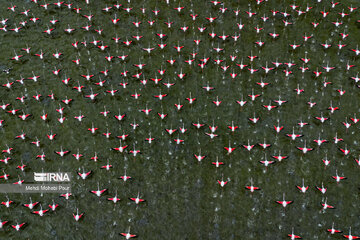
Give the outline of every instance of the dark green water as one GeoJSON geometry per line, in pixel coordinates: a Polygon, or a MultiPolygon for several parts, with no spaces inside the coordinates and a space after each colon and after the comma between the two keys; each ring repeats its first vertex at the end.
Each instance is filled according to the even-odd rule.
{"type": "Polygon", "coordinates": [[[23,86],[16,81],[11,88],[1,87],[0,100],[11,104],[7,110],[18,109],[33,115],[25,121],[1,110],[0,119],[5,120],[0,139],[0,146],[5,150],[7,145],[14,148],[9,164],[0,163],[2,169],[11,176],[8,181],[0,179],[2,183],[13,183],[19,178],[31,181],[34,172],[60,171],[73,173],[72,195],[69,200],[59,198],[59,194],[1,194],[0,201],[6,201],[6,195],[16,203],[9,208],[0,206],[0,219],[9,221],[0,232],[0,239],[121,239],[120,233],[129,230],[143,239],[285,239],[292,231],[306,239],[341,239],[341,234],[331,235],[325,231],[333,225],[347,233],[350,226],[354,235],[360,235],[359,212],[359,168],[354,160],[359,154],[358,125],[351,122],[350,118],[359,113],[359,90],[351,79],[359,70],[359,60],[350,49],[355,49],[359,41],[359,9],[343,18],[337,13],[349,13],[348,5],[358,6],[358,1],[343,1],[333,9],[328,1],[297,1],[298,9],[305,11],[307,4],[313,8],[307,13],[300,16],[289,7],[295,1],[270,1],[257,5],[255,1],[224,1],[228,10],[223,14],[209,1],[162,1],[119,1],[125,7],[133,7],[130,13],[112,8],[107,14],[102,8],[115,5],[117,1],[73,1],[73,7],[81,7],[80,15],[64,6],[58,8],[50,3],[48,11],[34,3],[14,0],[15,14],[7,9],[12,4],[4,1],[0,3],[0,18],[8,18],[7,32],[0,31],[0,68],[12,68],[9,74],[0,73],[1,84],[33,76],[32,71],[41,78],[36,82],[26,79],[23,86]],[[29,202],[30,195],[33,201],[40,201],[44,209],[55,200],[60,206],[57,210],[40,217],[21,205],[29,202]],[[293,62],[292,75],[285,77],[283,65],[267,74],[260,68],[267,63],[270,67],[277,58],[280,63],[293,62]],[[280,152],[289,157],[266,168],[258,162],[280,152]],[[116,135],[130,134],[124,143],[129,146],[124,154],[109,150],[120,145],[116,135]],[[279,95],[289,102],[269,112],[261,106],[278,99],[279,95]],[[250,153],[240,145],[264,143],[264,139],[273,146],[263,151],[258,144],[250,153]],[[271,14],[271,8],[292,14],[285,19],[294,24],[284,28],[284,18],[279,12],[274,18],[271,14]],[[51,35],[43,34],[52,18],[60,20],[51,35]],[[97,189],[98,182],[101,188],[108,188],[108,192],[99,198],[88,192],[97,189]],[[236,66],[242,61],[260,71],[253,74],[236,66]],[[284,209],[274,202],[282,200],[283,195],[295,202],[284,209]],[[299,69],[306,52],[311,61],[304,65],[311,69],[303,74],[299,69]],[[184,127],[188,129],[184,135],[178,131],[170,136],[164,129],[184,127]],[[109,46],[104,52],[89,43],[95,39],[109,46]],[[262,190],[252,194],[243,188],[252,182],[262,190]],[[88,179],[82,180],[75,173],[82,170],[94,172],[88,179]],[[10,30],[22,20],[27,20],[28,24],[17,33],[10,30]],[[10,227],[17,222],[26,222],[27,226],[18,233],[10,227]],[[57,121],[59,105],[64,108],[65,123],[61,124],[57,121]],[[138,194],[147,201],[138,205],[127,199],[138,194]],[[284,134],[291,133],[293,129],[304,137],[292,141],[284,134]],[[309,189],[304,195],[294,186],[301,185],[303,177],[309,189]],[[314,151],[303,154],[295,148],[304,146],[305,141],[314,151]],[[145,86],[131,76],[140,72],[148,82],[145,86]],[[132,45],[116,44],[111,38],[117,35],[121,41],[133,40],[132,45]],[[218,137],[211,139],[206,134],[214,123],[218,137]],[[72,218],[77,209],[86,214],[78,223],[72,218]],[[162,50],[156,45],[162,43],[156,33],[163,33],[168,36],[161,41],[168,45],[162,50]],[[160,77],[158,69],[167,69],[158,85],[149,79],[160,77]],[[314,141],[319,135],[330,142],[317,147],[314,141]],[[219,35],[230,35],[226,41],[208,36],[212,31],[219,35]],[[62,158],[55,154],[61,147],[72,152],[62,158]],[[335,176],[335,172],[348,178],[337,184],[331,176],[335,176]],[[314,188],[323,182],[328,191],[323,195],[314,188]],[[105,199],[115,195],[116,190],[121,201],[115,204],[105,199]],[[209,61],[203,70],[198,66],[200,59],[210,57],[209,61]],[[252,102],[248,96],[253,90],[262,95],[252,102]],[[207,156],[200,163],[192,156],[200,152],[207,156]],[[93,102],[83,96],[92,92],[99,94],[93,102]],[[324,199],[336,209],[321,210],[324,199]],[[284,128],[278,135],[274,130],[278,119],[284,128]],[[236,150],[228,156],[224,149],[230,143],[236,150]],[[142,153],[134,158],[129,152],[135,146],[142,153]],[[198,53],[192,65],[186,63],[192,52],[198,53]],[[113,117],[120,112],[127,115],[121,123],[113,117]],[[242,108],[235,102],[242,97],[249,102],[242,108]],[[331,119],[322,124],[314,118],[322,115],[331,119]],[[337,149],[346,147],[352,151],[346,157],[337,149]],[[125,173],[134,179],[125,183],[119,177],[125,173]],[[255,115],[261,119],[257,124],[251,124],[248,119],[255,115]],[[79,84],[86,86],[81,94],[72,89],[79,84]],[[225,165],[215,168],[211,163],[218,158],[225,165]],[[13,51],[24,56],[17,62],[9,59],[15,55],[13,51]],[[28,166],[24,173],[15,167],[22,162],[28,166]],[[239,127],[233,134],[228,128],[232,121],[239,127]],[[79,150],[84,156],[78,161],[71,155],[79,150]],[[336,133],[345,140],[337,144],[332,140],[336,133]],[[222,189],[216,181],[222,179],[230,181],[222,189]],[[272,83],[263,89],[255,83],[261,81],[272,83]],[[326,109],[331,105],[341,108],[332,114],[326,109]],[[23,131],[27,134],[25,140],[13,139],[23,131]],[[99,168],[108,162],[114,167],[109,171],[99,168]],[[86,116],[81,123],[74,119],[80,112],[86,116]],[[99,128],[94,136],[87,129],[93,125],[99,128]],[[58,134],[52,142],[45,136],[51,132],[58,134]],[[337,69],[327,72],[321,67],[328,64],[337,69]],[[88,73],[96,75],[89,82],[82,77],[88,73]],[[267,34],[275,31],[281,35],[274,40],[267,34]],[[133,65],[141,62],[147,64],[142,71],[133,65]],[[51,56],[57,50],[63,54],[59,60],[51,56]],[[47,155],[45,162],[35,157],[43,152],[47,155]],[[325,169],[322,160],[327,156],[331,163],[325,169]],[[39,148],[30,143],[37,138],[42,142],[39,148]],[[71,35],[63,31],[69,26],[76,29],[71,35]],[[30,56],[20,49],[28,45],[31,49],[30,56]],[[153,96],[160,93],[168,95],[161,101],[153,96]],[[145,140],[151,134],[156,140],[149,145],[145,140]],[[340,40],[347,46],[340,50],[335,46],[340,40]],[[105,92],[113,88],[118,90],[114,97],[105,92]],[[67,97],[73,100],[68,106],[60,101],[67,97]],[[326,41],[333,46],[326,50],[320,45],[326,41]],[[300,129],[297,124],[301,120],[310,124],[300,129]],[[36,24],[28,20],[30,16],[41,18],[36,24]],[[105,106],[110,113],[108,117],[100,115],[105,106]],[[319,12],[325,9],[330,14],[324,19],[319,12]],[[208,84],[216,89],[209,92],[202,89],[208,84]],[[140,111],[146,107],[152,109],[148,116],[140,111]],[[150,55],[141,49],[155,46],[150,55]],[[193,12],[199,15],[195,22],[188,15],[193,12]],[[42,49],[45,54],[43,61],[36,56],[42,49]],[[218,97],[222,102],[218,108],[212,102],[218,97]],[[100,159],[96,162],[90,160],[96,151],[100,159]],[[317,79],[312,71],[318,70],[324,72],[317,79]],[[115,26],[111,21],[115,14],[120,20],[115,26]],[[124,62],[116,57],[122,54],[129,55],[124,62]],[[247,56],[252,55],[259,56],[251,64],[247,56]],[[299,86],[305,91],[299,95],[293,90],[299,86]],[[45,123],[39,116],[48,112],[48,119],[45,123]],[[342,124],[345,120],[353,125],[347,130],[342,124]],[[262,48],[253,43],[260,40],[266,42],[262,48]],[[176,83],[169,90],[161,83],[176,83]],[[25,104],[15,99],[26,94],[25,104]],[[294,43],[302,45],[293,51],[289,45],[294,43]],[[80,28],[88,24],[92,25],[90,32],[80,28]],[[186,99],[191,95],[196,101],[190,105],[186,99]],[[350,35],[342,41],[339,34],[344,32],[350,35]],[[348,61],[356,66],[347,71],[346,65],[348,61]],[[62,69],[58,77],[53,74],[54,68],[62,69]],[[181,71],[187,75],[182,81],[177,76],[181,71]],[[240,21],[246,26],[239,32],[237,25],[240,21]],[[236,33],[241,35],[236,43],[231,37],[236,33]],[[111,63],[105,60],[108,55],[116,56],[111,63]],[[69,86],[60,81],[71,76],[69,86]],[[324,88],[322,83],[325,77],[331,84],[324,88]],[[102,88],[96,84],[99,80],[107,80],[102,88]],[[102,134],[108,130],[112,133],[108,140],[102,134]],[[311,109],[307,103],[310,99],[317,104],[311,109]],[[135,130],[129,125],[135,121],[140,126],[135,130]],[[206,124],[197,130],[191,123],[206,124]],[[249,18],[246,12],[250,10],[258,14],[249,18]],[[337,19],[344,23],[338,27],[332,25],[337,19]],[[94,14],[91,24],[84,15],[94,14]],[[215,59],[225,60],[221,65],[213,64],[215,59]],[[38,92],[42,95],[40,102],[33,98],[38,92]],[[19,13],[30,8],[29,17],[19,13]],[[108,77],[100,74],[105,68],[109,70],[108,77]],[[260,19],[264,14],[270,18],[266,23],[260,19]],[[204,18],[218,17],[212,24],[204,18]],[[173,9],[179,6],[186,7],[179,13],[173,9]],[[171,58],[176,60],[174,66],[165,61],[171,58]],[[162,121],[157,113],[169,114],[162,121]],[[184,107],[179,111],[174,107],[180,102],[184,107]],[[136,92],[141,95],[137,100],[130,96],[136,92]],[[133,39],[133,35],[143,35],[140,41],[133,39]],[[52,91],[56,97],[54,101],[47,96],[52,91]],[[173,140],[179,138],[185,141],[178,145],[173,140]],[[71,62],[79,56],[81,65],[71,62]],[[131,22],[142,21],[137,29],[131,22]],[[315,30],[310,22],[320,22],[315,30]],[[203,26],[207,28],[202,34],[197,28],[203,26]],[[79,41],[78,50],[70,44],[79,41]],[[185,32],[179,29],[185,25],[190,28],[185,32]],[[304,43],[303,36],[314,36],[304,43]],[[338,88],[347,92],[339,97],[338,88]],[[85,38],[88,45],[86,49],[81,43],[85,38]],[[179,54],[174,47],[183,45],[179,54]],[[147,20],[156,20],[151,28],[147,20]],[[234,72],[238,74],[234,80],[229,74],[234,72]],[[240,12],[238,17],[233,13],[238,7],[240,12]],[[170,29],[164,22],[174,22],[170,29]],[[255,28],[265,28],[257,35],[255,28]],[[104,29],[100,36],[94,29],[104,29]],[[225,73],[219,66],[229,66],[225,73]],[[198,47],[194,42],[195,38],[201,40],[198,47]],[[215,52],[216,47],[225,49],[219,53],[215,52]],[[232,63],[229,55],[238,56],[232,63]],[[129,83],[126,88],[120,86],[124,81],[129,83]],[[127,78],[120,74],[129,70],[127,78]],[[161,10],[157,16],[153,13],[155,9],[161,10]],[[140,8],[146,8],[145,14],[141,14],[140,8]]]}

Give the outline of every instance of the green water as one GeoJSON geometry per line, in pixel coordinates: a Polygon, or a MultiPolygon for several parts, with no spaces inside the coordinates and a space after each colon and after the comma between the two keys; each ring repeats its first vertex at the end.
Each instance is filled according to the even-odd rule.
{"type": "Polygon", "coordinates": [[[293,231],[305,239],[341,239],[341,235],[331,235],[325,231],[333,225],[347,233],[350,226],[354,235],[359,235],[359,168],[354,160],[358,155],[358,126],[354,123],[347,131],[342,123],[359,113],[359,90],[350,78],[357,75],[359,60],[352,51],[359,42],[359,9],[342,19],[338,12],[349,12],[349,5],[358,6],[358,1],[343,1],[333,9],[328,1],[298,1],[299,9],[304,11],[308,3],[313,8],[301,17],[289,7],[295,1],[270,1],[257,5],[255,1],[224,1],[228,10],[224,15],[209,1],[161,1],[118,1],[125,7],[133,7],[130,13],[112,8],[108,14],[102,8],[113,5],[117,1],[74,1],[73,7],[81,7],[81,14],[50,4],[48,10],[28,1],[13,0],[17,13],[6,10],[12,4],[4,1],[0,3],[0,18],[8,18],[8,30],[24,19],[29,23],[19,33],[0,31],[0,68],[12,67],[10,74],[0,73],[1,84],[33,76],[32,71],[41,78],[36,82],[26,79],[23,86],[16,81],[11,89],[0,88],[0,100],[12,105],[6,110],[20,109],[33,115],[24,121],[1,110],[0,119],[5,120],[1,133],[0,146],[6,150],[6,144],[14,148],[9,165],[0,163],[2,169],[10,175],[9,184],[21,179],[32,180],[33,172],[54,171],[73,172],[72,195],[69,200],[59,198],[59,194],[31,194],[32,201],[40,201],[44,209],[55,200],[60,206],[57,210],[40,217],[21,205],[29,202],[29,194],[1,194],[0,201],[6,201],[6,195],[16,203],[8,209],[2,205],[0,209],[0,219],[9,221],[0,232],[0,239],[121,239],[120,233],[129,230],[143,239],[284,239],[293,231]],[[270,67],[277,58],[279,62],[294,62],[289,78],[283,73],[284,65],[266,74],[260,67],[266,64],[270,67]],[[280,152],[289,158],[266,168],[258,162],[280,152]],[[269,112],[261,106],[278,99],[279,95],[289,102],[269,112]],[[116,137],[124,133],[130,136],[121,144],[129,146],[124,154],[109,150],[120,145],[116,137]],[[285,18],[294,25],[284,27],[282,14],[272,17],[270,9],[289,12],[292,16],[285,18]],[[264,143],[264,139],[273,146],[263,151],[258,144],[250,153],[240,145],[264,143]],[[51,36],[44,33],[52,18],[60,20],[51,36]],[[253,74],[236,66],[242,61],[261,71],[253,74]],[[310,70],[303,74],[299,69],[306,52],[311,61],[306,65],[310,70]],[[108,192],[99,198],[88,192],[97,189],[98,182],[101,188],[108,188],[108,192]],[[282,200],[283,194],[294,203],[284,209],[274,201],[282,200]],[[127,199],[139,193],[147,201],[138,205],[127,199]],[[148,81],[145,87],[131,75],[141,72],[148,81]],[[291,133],[293,128],[304,137],[292,141],[284,134],[291,133]],[[252,182],[262,189],[252,194],[243,188],[252,182]],[[57,121],[59,104],[64,108],[65,123],[61,124],[57,121]],[[88,179],[82,180],[75,173],[82,170],[94,172],[88,179]],[[80,28],[91,23],[80,15],[94,15],[90,32],[80,28]],[[165,129],[183,127],[188,129],[184,135],[178,131],[170,136],[165,129]],[[10,227],[17,222],[26,222],[27,226],[18,233],[10,227]],[[95,39],[110,47],[103,51],[89,43],[95,39]],[[205,134],[214,123],[218,137],[211,139],[205,134]],[[304,146],[305,141],[314,151],[303,154],[295,148],[304,146]],[[303,177],[309,189],[305,195],[294,186],[301,185],[303,177]],[[111,40],[117,34],[121,41],[134,40],[129,47],[111,40]],[[161,78],[157,70],[167,69],[161,81],[157,86],[150,78],[161,78]],[[86,214],[78,223],[72,218],[77,209],[86,214]],[[161,41],[168,45],[162,50],[156,45],[162,43],[156,33],[163,33],[168,36],[161,41]],[[328,189],[324,196],[314,188],[323,182],[328,189]],[[314,141],[319,135],[330,142],[317,147],[314,141]],[[338,184],[330,177],[335,176],[335,172],[348,178],[338,184]],[[61,148],[72,152],[62,158],[53,152],[61,148]],[[90,93],[90,89],[99,94],[93,102],[83,96],[90,93]],[[134,180],[124,183],[120,178],[125,170],[134,180]],[[213,31],[218,35],[230,35],[226,41],[207,35],[213,31]],[[209,62],[203,70],[198,66],[200,59],[210,57],[209,62]],[[193,51],[198,53],[192,65],[185,63],[193,51]],[[105,199],[114,196],[116,191],[121,201],[115,204],[105,199]],[[321,113],[331,119],[322,124],[313,117],[320,117],[321,113]],[[252,102],[248,96],[253,90],[262,95],[252,102]],[[336,209],[321,210],[324,199],[336,209]],[[284,128],[278,135],[274,130],[278,119],[284,128]],[[236,150],[228,156],[224,149],[230,143],[236,150]],[[81,94],[71,88],[79,84],[86,86],[81,94]],[[242,97],[249,102],[242,108],[235,102],[242,97]],[[327,109],[331,103],[341,109],[332,114],[327,109]],[[89,82],[80,76],[88,72],[95,75],[89,82]],[[199,162],[192,156],[200,152],[207,157],[199,162]],[[346,157],[337,149],[346,147],[352,151],[346,157]],[[251,124],[248,119],[255,115],[261,119],[257,124],[251,124]],[[15,53],[23,55],[19,62],[9,60],[15,53]],[[336,133],[345,140],[337,144],[332,143],[336,133]],[[321,68],[328,64],[337,68],[327,73],[321,68]],[[232,121],[239,127],[233,134],[228,128],[232,121]],[[84,156],[78,161],[71,155],[79,150],[84,156]],[[22,162],[28,166],[23,174],[16,166],[22,162]],[[121,123],[113,117],[120,113],[127,116],[121,123]],[[224,165],[217,168],[210,164],[218,158],[224,165]],[[222,179],[230,181],[223,189],[216,181],[222,179]],[[27,134],[25,140],[13,139],[23,131],[27,134]],[[99,168],[108,162],[114,167],[109,171],[99,168]],[[262,88],[255,83],[261,80],[272,84],[262,88]],[[80,112],[86,116],[81,123],[74,119],[80,112]],[[94,136],[87,129],[93,125],[99,128],[94,136]],[[52,142],[45,136],[51,132],[58,134],[52,142]],[[325,170],[322,160],[327,156],[331,163],[325,170]],[[134,158],[129,152],[135,148],[142,153],[134,158]],[[142,71],[133,65],[141,62],[147,64],[142,71]],[[37,138],[41,141],[40,149],[30,143],[37,138]],[[320,46],[326,41],[334,46],[327,50],[320,46]],[[113,97],[105,91],[113,88],[119,90],[113,97]],[[45,54],[44,61],[35,56],[42,49],[45,54]],[[35,157],[43,152],[47,155],[45,162],[35,157]],[[275,31],[281,36],[272,40],[268,34],[275,31]],[[23,94],[27,96],[24,104],[15,99],[23,94]],[[63,54],[59,60],[51,55],[57,50],[63,54]],[[69,26],[76,29],[71,35],[63,31],[69,26]],[[339,51],[336,45],[340,41],[348,46],[339,51]],[[322,83],[325,76],[332,84],[324,88],[322,83]],[[305,90],[298,96],[294,90],[298,85],[305,90]],[[168,95],[161,101],[153,96],[160,93],[168,95]],[[145,140],[151,134],[156,140],[149,145],[145,140]],[[60,101],[67,97],[73,100],[68,106],[60,101]],[[155,46],[154,51],[149,54],[141,49],[155,46]],[[69,85],[65,85],[60,81],[66,77],[71,77],[69,85]],[[108,117],[100,115],[105,106],[110,113],[108,117]],[[29,22],[29,16],[41,18],[39,22],[29,22]],[[318,69],[324,73],[316,79],[313,72],[318,69]],[[94,84],[100,80],[107,80],[102,88],[94,84]],[[202,89],[208,84],[216,89],[209,92],[202,89]],[[301,128],[296,124],[301,120],[310,124],[301,128]],[[187,75],[182,81],[176,76],[181,71],[187,75]],[[32,96],[38,93],[42,94],[41,101],[36,101],[32,96]],[[250,10],[258,14],[251,18],[244,12],[250,10]],[[193,12],[199,15],[196,22],[188,15],[193,12]],[[115,25],[110,22],[115,15],[121,20],[115,25]],[[104,57],[110,54],[115,57],[110,64],[104,57]],[[222,103],[218,108],[212,102],[218,97],[222,103]],[[153,109],[147,117],[141,110],[146,108],[153,109]],[[319,13],[325,9],[331,13],[325,18],[319,13]],[[305,34],[314,36],[305,43],[302,38],[305,34]],[[259,56],[251,64],[247,56],[252,55],[259,56]],[[48,121],[40,120],[44,110],[48,115],[48,121]],[[20,49],[31,46],[30,56],[20,49]],[[30,9],[28,18],[20,13],[24,9],[30,9]],[[337,20],[344,22],[339,28],[331,23],[337,20]],[[260,40],[266,42],[262,48],[253,43],[260,40]],[[125,62],[116,57],[124,54],[129,55],[125,62]],[[219,17],[210,24],[204,17],[219,17]],[[139,42],[131,37],[138,34],[144,36],[139,42]],[[169,90],[161,83],[176,83],[169,90]],[[294,43],[302,45],[294,51],[289,45],[294,43]],[[186,99],[191,95],[196,101],[190,105],[186,99]],[[339,34],[344,32],[350,35],[342,41],[339,34]],[[53,74],[54,68],[62,69],[58,77],[53,74]],[[98,73],[106,68],[110,71],[108,76],[98,73]],[[108,140],[102,134],[108,130],[112,133],[108,140]],[[91,160],[96,151],[99,158],[98,163],[91,160]],[[315,30],[310,23],[315,21],[321,23],[315,30]],[[240,37],[236,43],[231,37],[240,32],[240,37]],[[310,99],[317,104],[311,109],[307,103],[310,99]],[[129,125],[135,121],[140,126],[135,130],[129,125]],[[197,130],[191,123],[206,124],[197,130]],[[169,114],[162,121],[156,113],[169,114]],[[347,61],[356,66],[346,71],[347,61]],[[239,32],[237,25],[241,21],[245,28],[239,32]],[[264,14],[270,18],[266,23],[260,19],[264,14]],[[339,96],[337,89],[347,90],[343,96],[339,96]],[[173,9],[179,6],[186,7],[179,13],[173,9]],[[174,66],[165,61],[171,58],[176,60],[174,66]],[[214,59],[225,60],[219,65],[214,65],[214,59]],[[71,61],[80,56],[80,66],[71,61]],[[184,107],[179,111],[174,107],[180,102],[184,107]],[[136,92],[141,95],[137,100],[130,96],[136,92]],[[179,54],[174,46],[185,46],[179,54]],[[56,97],[54,101],[47,96],[52,91],[56,97]],[[264,28],[258,35],[255,30],[256,26],[264,28]],[[179,138],[185,141],[178,145],[173,140],[179,138]],[[185,26],[190,27],[185,33],[178,28],[185,26]],[[236,55],[237,59],[233,63],[228,55],[236,55]],[[131,22],[142,21],[137,29],[131,22]],[[94,30],[99,28],[104,29],[101,36],[94,30]],[[220,54],[215,51],[216,47],[225,48],[220,54]],[[231,79],[231,72],[239,73],[235,79],[231,79]],[[78,50],[70,44],[79,41],[78,50]],[[127,78],[120,74],[125,70],[129,71],[127,78]],[[194,39],[201,39],[199,47],[194,43],[194,39]],[[85,38],[88,45],[86,49],[81,43],[85,38]],[[147,20],[156,20],[151,28],[147,20]],[[126,88],[119,86],[123,82],[129,82],[126,88]],[[233,11],[238,8],[240,12],[237,18],[233,11]],[[174,22],[170,29],[164,22],[174,22]],[[197,27],[207,27],[203,34],[197,27]],[[219,66],[229,66],[225,73],[219,66]],[[161,10],[157,16],[153,13],[155,9],[161,10]],[[143,15],[139,7],[147,8],[143,15]]]}

